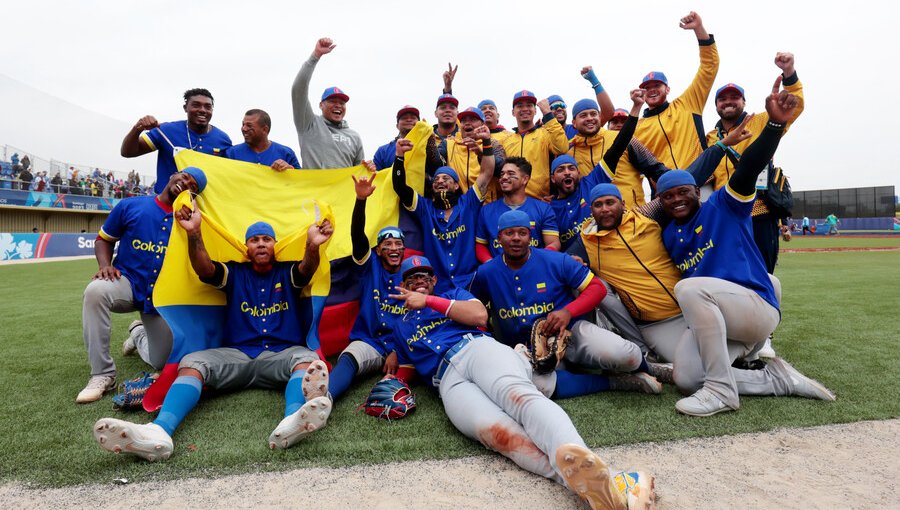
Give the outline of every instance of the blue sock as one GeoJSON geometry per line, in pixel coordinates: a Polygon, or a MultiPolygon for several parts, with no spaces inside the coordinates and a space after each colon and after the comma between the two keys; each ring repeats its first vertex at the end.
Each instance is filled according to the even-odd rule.
{"type": "Polygon", "coordinates": [[[200,398],[202,387],[202,382],[194,376],[178,376],[167,393],[159,414],[153,422],[165,430],[171,436],[186,416],[196,405],[200,398]]]}
{"type": "Polygon", "coordinates": [[[642,357],[641,363],[637,369],[633,372],[644,372],[649,373],[650,371],[648,363],[645,358],[642,357]]]}
{"type": "Polygon", "coordinates": [[[285,407],[284,416],[287,417],[300,409],[305,402],[305,398],[302,389],[302,383],[303,377],[306,373],[306,370],[297,370],[292,373],[285,390],[285,407]]]}
{"type": "Polygon", "coordinates": [[[357,373],[358,367],[357,363],[353,356],[348,354],[341,354],[334,368],[329,375],[329,391],[334,399],[336,399],[345,392],[349,387],[357,373]]]}
{"type": "Polygon", "coordinates": [[[556,370],[557,380],[556,387],[552,397],[556,399],[561,399],[606,391],[610,388],[609,378],[606,376],[590,374],[577,374],[564,370],[556,370]]]}

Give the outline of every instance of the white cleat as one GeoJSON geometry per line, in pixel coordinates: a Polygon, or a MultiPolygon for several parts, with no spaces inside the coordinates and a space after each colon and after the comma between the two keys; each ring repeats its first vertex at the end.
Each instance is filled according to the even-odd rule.
{"type": "Polygon", "coordinates": [[[322,396],[306,402],[299,410],[284,418],[269,436],[268,441],[270,449],[286,449],[310,434],[324,427],[332,409],[332,402],[328,397],[322,396]]]}
{"type": "Polygon", "coordinates": [[[676,402],[675,406],[677,411],[686,415],[698,417],[705,417],[714,415],[723,412],[733,411],[737,409],[729,406],[706,388],[702,388],[690,396],[683,398],[676,402]]]}
{"type": "Polygon", "coordinates": [[[135,455],[149,461],[166,460],[171,456],[174,448],[172,438],[156,423],[137,424],[122,420],[110,418],[105,418],[97,421],[94,426],[93,433],[95,438],[101,447],[116,454],[122,453],[135,455]]]}
{"type": "Polygon", "coordinates": [[[302,390],[306,401],[308,402],[318,397],[323,397],[328,395],[329,376],[327,366],[322,360],[316,360],[310,364],[307,368],[302,381],[302,390]]]}
{"type": "Polygon", "coordinates": [[[802,374],[785,360],[776,356],[767,363],[766,368],[775,376],[787,382],[790,390],[790,395],[799,396],[827,401],[836,401],[836,395],[819,382],[802,374]]]}
{"type": "Polygon", "coordinates": [[[110,391],[116,387],[116,376],[92,376],[84,389],[80,391],[76,398],[76,403],[82,404],[94,402],[100,400],[106,392],[110,391]]]}
{"type": "Polygon", "coordinates": [[[758,358],[771,359],[776,357],[776,353],[772,346],[772,338],[770,335],[764,342],[763,347],[756,353],[758,358]]]}

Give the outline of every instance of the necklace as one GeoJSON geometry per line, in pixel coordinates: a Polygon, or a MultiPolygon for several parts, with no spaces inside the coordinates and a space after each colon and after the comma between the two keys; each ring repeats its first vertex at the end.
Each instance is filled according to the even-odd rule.
{"type": "MultiPolygon", "coordinates": [[[[192,142],[191,133],[191,132],[188,126],[188,122],[186,122],[185,125],[189,149],[192,150],[199,146],[200,143],[202,143],[202,138],[198,139],[197,145],[196,145],[192,142]]],[[[209,131],[209,127],[207,127],[207,134],[209,131]]]]}

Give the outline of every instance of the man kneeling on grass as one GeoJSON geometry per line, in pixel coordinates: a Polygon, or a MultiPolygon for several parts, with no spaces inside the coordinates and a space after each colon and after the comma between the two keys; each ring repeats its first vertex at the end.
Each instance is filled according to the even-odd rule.
{"type": "Polygon", "coordinates": [[[405,302],[408,312],[395,322],[393,339],[402,371],[412,367],[438,390],[447,415],[455,427],[466,436],[507,457],[524,469],[566,485],[596,509],[655,508],[654,478],[643,472],[611,471],[602,460],[587,447],[565,411],[539,391],[532,381],[532,369],[529,362],[507,345],[501,344],[478,329],[485,326],[488,316],[485,306],[466,290],[454,288],[439,295],[434,294],[436,279],[430,262],[424,257],[412,256],[401,264],[402,285],[391,298],[405,302]]]}
{"type": "Polygon", "coordinates": [[[179,364],[178,377],[169,390],[156,420],[148,424],[138,424],[111,418],[100,419],[94,426],[94,436],[102,448],[117,453],[130,453],[150,461],[166,460],[173,452],[172,434],[184,418],[198,403],[203,385],[218,390],[232,390],[252,387],[273,388],[286,384],[284,418],[267,439],[270,448],[288,448],[302,438],[325,425],[332,408],[332,398],[327,394],[328,380],[327,367],[315,353],[302,344],[304,337],[299,318],[296,312],[301,290],[309,283],[319,264],[319,248],[333,233],[333,226],[327,220],[309,227],[305,255],[301,262],[275,261],[275,232],[269,224],[259,221],[246,230],[245,241],[249,262],[220,263],[210,259],[201,236],[201,213],[183,206],[174,216],[187,233],[191,265],[201,281],[223,290],[227,297],[227,306],[223,347],[194,352],[184,357],[179,364]]]}

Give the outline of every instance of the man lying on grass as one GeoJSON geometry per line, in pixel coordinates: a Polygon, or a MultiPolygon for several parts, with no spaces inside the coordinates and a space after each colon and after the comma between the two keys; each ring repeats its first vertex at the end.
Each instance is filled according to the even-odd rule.
{"type": "Polygon", "coordinates": [[[511,348],[482,333],[478,328],[486,325],[488,316],[485,306],[466,290],[456,288],[434,296],[436,280],[431,264],[425,257],[412,256],[401,264],[402,285],[391,298],[405,302],[408,312],[395,322],[394,345],[402,371],[414,369],[438,390],[447,415],[455,427],[466,436],[507,457],[524,469],[565,485],[588,501],[593,508],[625,509],[630,508],[653,509],[655,501],[653,477],[643,472],[611,471],[602,460],[587,447],[565,411],[539,391],[532,381],[531,364],[511,348]]]}
{"type": "Polygon", "coordinates": [[[102,448],[112,452],[133,454],[150,461],[168,459],[173,451],[172,433],[198,403],[203,386],[217,390],[234,390],[252,387],[275,388],[286,384],[284,418],[268,438],[269,448],[286,448],[325,425],[332,408],[332,398],[327,394],[328,380],[327,367],[303,342],[302,328],[296,311],[301,290],[309,283],[319,264],[319,247],[330,238],[334,229],[328,220],[309,226],[305,256],[301,262],[275,261],[275,232],[269,224],[257,221],[246,230],[245,241],[249,262],[220,263],[210,259],[201,236],[201,213],[183,206],[174,216],[187,233],[191,264],[201,281],[224,291],[227,299],[223,347],[194,352],[184,357],[179,364],[178,377],[168,391],[159,414],[151,424],[138,424],[111,418],[99,419],[94,426],[94,436],[102,448]]]}

